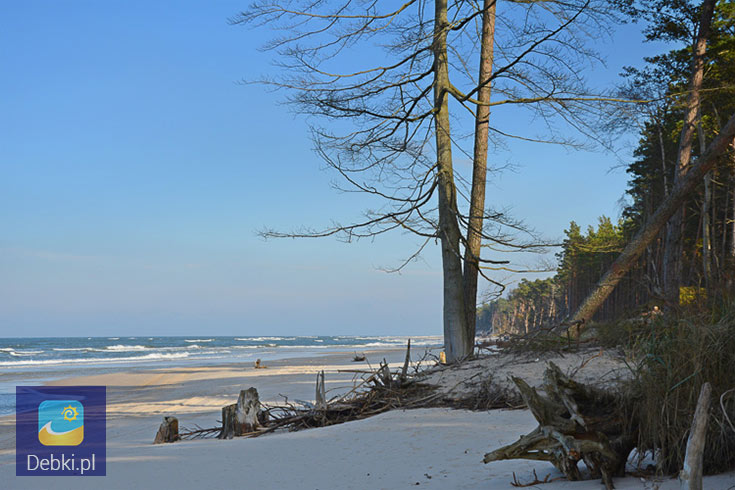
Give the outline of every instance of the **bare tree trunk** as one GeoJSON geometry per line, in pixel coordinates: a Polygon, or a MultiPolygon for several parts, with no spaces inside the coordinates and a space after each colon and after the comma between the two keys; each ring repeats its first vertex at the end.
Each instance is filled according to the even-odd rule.
{"type": "MultiPolygon", "coordinates": [[[[716,0],[704,0],[702,4],[702,11],[697,38],[694,47],[694,54],[692,62],[692,75],[689,88],[689,95],[682,129],[680,138],[674,177],[674,185],[683,178],[687,171],[691,157],[691,153],[700,101],[700,91],[702,84],[704,72],[704,58],[710,25],[716,0]]],[[[668,307],[679,303],[679,292],[681,277],[681,267],[683,212],[680,206],[668,223],[666,231],[666,244],[664,264],[664,294],[668,307]]]]}
{"type": "Polygon", "coordinates": [[[717,198],[718,197],[717,188],[718,182],[715,178],[717,173],[710,171],[710,198],[709,209],[710,231],[710,268],[713,282],[719,281],[721,275],[720,256],[717,252],[717,237],[718,239],[717,228],[718,210],[719,210],[717,198]]]}
{"type": "MultiPolygon", "coordinates": [[[[735,259],[735,167],[732,173],[732,197],[731,199],[732,213],[729,230],[730,234],[730,245],[729,254],[732,259],[735,259]]],[[[731,145],[735,151],[735,138],[731,145]]]]}
{"type": "MultiPolygon", "coordinates": [[[[690,284],[695,281],[695,276],[697,284],[699,284],[702,282],[702,275],[697,273],[699,269],[697,265],[696,261],[692,260],[689,269],[688,273],[685,277],[682,271],[682,279],[685,284],[690,284]]],[[[695,244],[699,243],[702,236],[703,222],[703,218],[700,212],[696,228],[696,234],[694,242],[695,244]]]]}
{"type": "Polygon", "coordinates": [[[730,118],[719,134],[702,155],[696,160],[687,173],[683,176],[672,190],[671,194],[661,203],[648,222],[640,229],[600,280],[571,318],[571,322],[581,324],[574,328],[574,332],[577,336],[581,332],[582,324],[589,321],[618,283],[643,252],[648,245],[653,241],[672,215],[680,208],[686,197],[698,186],[705,174],[713,168],[717,162],[717,157],[724,152],[735,134],[735,113],[730,118]]]}
{"type": "Polygon", "coordinates": [[[449,119],[448,96],[450,85],[448,73],[447,34],[449,27],[447,16],[447,0],[435,0],[435,10],[433,47],[434,57],[434,85],[435,133],[437,158],[438,190],[439,234],[442,251],[443,283],[443,316],[446,362],[455,362],[472,354],[472,349],[467,347],[474,344],[467,339],[467,318],[464,300],[462,271],[459,247],[461,234],[458,223],[457,201],[454,181],[452,159],[452,145],[449,119]]]}
{"type": "Polygon", "coordinates": [[[703,263],[703,271],[706,287],[708,291],[711,286],[712,266],[711,226],[710,211],[711,213],[712,190],[712,174],[710,172],[705,175],[704,182],[705,182],[704,197],[702,208],[703,217],[702,224],[702,237],[703,249],[702,253],[703,263]]]}
{"type": "MultiPolygon", "coordinates": [[[[467,310],[467,341],[474,342],[476,332],[476,313],[479,261],[481,247],[485,201],[488,149],[489,105],[478,105],[476,110],[473,163],[473,172],[466,245],[464,259],[463,283],[465,306],[467,310]]],[[[492,66],[493,62],[496,0],[484,0],[483,7],[482,29],[479,76],[478,83],[482,84],[477,97],[482,104],[489,104],[491,95],[491,86],[489,80],[492,74],[492,66]]]]}
{"type": "Polygon", "coordinates": [[[663,137],[662,127],[663,123],[659,122],[657,125],[657,131],[661,156],[662,172],[664,191],[664,196],[668,196],[669,190],[668,179],[666,165],[666,160],[665,147],[663,137]]]}
{"type": "Polygon", "coordinates": [[[719,258],[720,267],[727,263],[726,259],[727,257],[727,249],[726,249],[728,233],[728,218],[730,206],[730,191],[726,183],[724,186],[724,202],[722,216],[722,228],[719,258]]]}
{"type": "MultiPolygon", "coordinates": [[[[710,216],[712,201],[712,170],[705,175],[704,182],[704,194],[701,213],[702,213],[702,247],[703,273],[705,282],[705,286],[708,292],[710,292],[712,271],[711,272],[712,257],[711,234],[711,216],[710,216]]],[[[705,149],[705,138],[701,122],[701,111],[697,127],[701,155],[705,149]]]]}

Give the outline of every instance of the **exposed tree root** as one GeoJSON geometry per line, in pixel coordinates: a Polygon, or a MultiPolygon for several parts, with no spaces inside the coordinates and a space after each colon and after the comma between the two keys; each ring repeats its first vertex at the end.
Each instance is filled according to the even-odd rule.
{"type": "Polygon", "coordinates": [[[544,397],[520,378],[512,378],[524,400],[539,424],[537,428],[514,443],[496,450],[485,455],[484,462],[512,459],[525,459],[549,461],[567,476],[568,480],[581,480],[582,476],[577,465],[579,461],[584,461],[594,478],[601,477],[607,489],[613,489],[612,476],[623,476],[626,461],[635,444],[635,436],[631,433],[630,426],[618,413],[619,402],[615,394],[578,383],[566,377],[555,364],[550,362],[544,376],[544,397]]]}

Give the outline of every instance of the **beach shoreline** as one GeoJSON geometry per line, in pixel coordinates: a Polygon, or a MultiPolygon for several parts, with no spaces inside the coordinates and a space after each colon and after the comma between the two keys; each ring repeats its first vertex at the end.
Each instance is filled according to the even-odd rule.
{"type": "MultiPolygon", "coordinates": [[[[216,366],[163,367],[95,374],[54,380],[50,385],[106,385],[108,402],[107,439],[107,477],[15,477],[14,421],[12,416],[0,418],[0,481],[7,482],[7,488],[95,488],[153,488],[165,482],[167,489],[222,488],[246,484],[247,488],[284,489],[446,488],[489,489],[511,488],[514,472],[520,481],[531,481],[534,470],[541,478],[562,476],[549,463],[534,461],[507,461],[482,465],[483,453],[511,442],[537,425],[528,410],[495,410],[475,412],[445,408],[426,408],[392,411],[362,420],[316,429],[271,434],[254,439],[180,441],[174,444],[152,445],[153,439],[164,415],[177,416],[182,427],[217,427],[223,405],[234,403],[241,388],[257,387],[262,401],[314,400],[316,373],[324,369],[328,389],[332,395],[348,388],[368,363],[352,363],[354,352],[346,352],[268,361],[265,369],[255,369],[252,363],[223,363],[216,366]]],[[[651,481],[629,476],[615,480],[617,488],[678,488],[677,480],[663,479],[651,481]]],[[[364,351],[373,368],[384,358],[396,369],[404,362],[404,348],[364,351]]],[[[551,490],[601,488],[598,480],[575,482],[558,480],[543,486],[551,490]]],[[[727,488],[735,483],[735,474],[708,477],[709,488],[727,488]]],[[[527,369],[541,362],[530,361],[516,369],[527,369]]],[[[414,353],[413,360],[423,357],[423,350],[414,353]]]]}
{"type": "MultiPolygon", "coordinates": [[[[15,409],[15,386],[20,385],[39,385],[67,378],[93,374],[112,374],[120,372],[145,372],[156,369],[183,368],[205,366],[218,367],[231,364],[248,367],[258,359],[270,363],[283,359],[318,358],[326,355],[350,352],[403,349],[410,337],[342,336],[270,336],[248,337],[227,336],[197,337],[140,337],[0,338],[0,416],[13,413],[15,409]]],[[[418,352],[441,345],[441,339],[436,336],[412,337],[414,349],[418,352]]]]}
{"type": "MultiPolygon", "coordinates": [[[[107,412],[113,416],[116,412],[114,400],[121,399],[155,386],[162,402],[172,399],[169,395],[185,384],[196,384],[186,391],[200,390],[202,396],[237,396],[238,390],[233,392],[238,386],[263,384],[267,386],[267,380],[272,378],[291,377],[298,388],[292,396],[309,399],[299,385],[305,382],[308,376],[314,377],[318,371],[324,370],[331,389],[337,389],[336,382],[345,383],[352,374],[337,372],[346,369],[369,369],[385,358],[393,365],[402,360],[406,350],[398,347],[360,351],[367,356],[365,362],[353,362],[355,352],[341,351],[311,352],[273,358],[265,357],[262,361],[263,369],[255,369],[253,361],[234,360],[230,361],[223,359],[219,362],[176,364],[106,366],[72,367],[46,374],[29,372],[5,373],[2,380],[3,384],[18,386],[24,385],[41,386],[106,386],[108,390],[108,400],[113,400],[107,412]]],[[[191,407],[187,405],[174,406],[170,409],[180,408],[190,413],[191,407]]],[[[262,398],[263,402],[277,402],[276,397],[262,398]]],[[[1,416],[0,420],[12,417],[12,413],[1,416]]],[[[158,411],[150,412],[145,409],[143,413],[158,413],[158,411]]],[[[425,355],[424,350],[414,356],[425,355]]],[[[278,386],[283,386],[282,380],[278,380],[278,386]]]]}

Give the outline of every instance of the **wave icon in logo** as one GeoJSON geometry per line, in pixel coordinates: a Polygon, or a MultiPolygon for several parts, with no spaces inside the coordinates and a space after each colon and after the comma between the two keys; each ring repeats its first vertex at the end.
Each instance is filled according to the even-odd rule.
{"type": "Polygon", "coordinates": [[[83,406],[78,400],[47,400],[40,403],[38,410],[38,438],[42,445],[49,446],[76,446],[82,443],[84,436],[84,413],[83,406]]]}

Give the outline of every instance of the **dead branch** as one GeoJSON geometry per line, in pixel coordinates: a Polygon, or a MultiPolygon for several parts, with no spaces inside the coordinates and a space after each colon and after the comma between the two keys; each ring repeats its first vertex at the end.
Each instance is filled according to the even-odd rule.
{"type": "Polygon", "coordinates": [[[534,480],[528,483],[523,484],[519,482],[516,476],[515,472],[513,472],[513,481],[509,483],[514,487],[521,488],[525,488],[540,484],[544,484],[563,479],[563,477],[550,478],[551,474],[547,474],[543,480],[539,480],[535,469],[531,472],[533,472],[534,480]]]}

